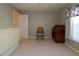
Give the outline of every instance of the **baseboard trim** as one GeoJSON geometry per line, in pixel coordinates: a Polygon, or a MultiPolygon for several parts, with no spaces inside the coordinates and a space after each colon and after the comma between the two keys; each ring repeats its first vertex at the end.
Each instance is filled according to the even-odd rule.
{"type": "Polygon", "coordinates": [[[72,49],[77,53],[79,54],[79,51],[74,48],[69,44],[66,42],[65,43],[66,45],[72,49]]]}
{"type": "Polygon", "coordinates": [[[51,40],[51,37],[50,36],[47,36],[43,38],[50,38],[51,40]]]}
{"type": "MultiPolygon", "coordinates": [[[[32,37],[28,37],[34,39],[37,37],[33,36],[32,37]]],[[[51,37],[47,36],[43,37],[46,38],[50,38],[51,40],[51,37]]]]}

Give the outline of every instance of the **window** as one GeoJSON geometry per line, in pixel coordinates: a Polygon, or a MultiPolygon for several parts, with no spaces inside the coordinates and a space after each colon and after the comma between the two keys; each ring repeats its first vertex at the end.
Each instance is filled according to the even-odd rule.
{"type": "Polygon", "coordinates": [[[72,40],[77,41],[75,42],[79,42],[79,16],[74,16],[76,17],[71,17],[71,22],[70,20],[71,25],[70,29],[71,33],[70,32],[72,40]]]}
{"type": "Polygon", "coordinates": [[[79,5],[76,5],[74,9],[71,9],[70,22],[70,35],[71,39],[77,42],[79,42],[79,5]]]}

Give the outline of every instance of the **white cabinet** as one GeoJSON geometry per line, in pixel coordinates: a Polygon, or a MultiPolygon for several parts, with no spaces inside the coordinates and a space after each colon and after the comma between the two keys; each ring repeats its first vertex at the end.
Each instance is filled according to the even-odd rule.
{"type": "Polygon", "coordinates": [[[0,55],[6,55],[6,56],[10,54],[12,53],[10,52],[13,52],[17,47],[19,43],[20,37],[20,35],[19,28],[8,28],[4,29],[0,29],[0,55]]]}

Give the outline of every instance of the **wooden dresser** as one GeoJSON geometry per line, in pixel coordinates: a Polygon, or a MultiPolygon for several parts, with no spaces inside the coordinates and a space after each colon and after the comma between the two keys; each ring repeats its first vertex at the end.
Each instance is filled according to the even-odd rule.
{"type": "Polygon", "coordinates": [[[52,40],[53,38],[55,42],[58,43],[64,43],[65,39],[65,25],[55,25],[52,29],[52,40]]]}

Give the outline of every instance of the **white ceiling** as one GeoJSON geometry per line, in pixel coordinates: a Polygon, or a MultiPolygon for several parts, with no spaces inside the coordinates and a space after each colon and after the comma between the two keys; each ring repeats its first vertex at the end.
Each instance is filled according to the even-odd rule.
{"type": "Polygon", "coordinates": [[[11,3],[11,5],[12,5],[18,9],[22,11],[58,11],[67,6],[69,4],[65,3],[11,3]]]}

